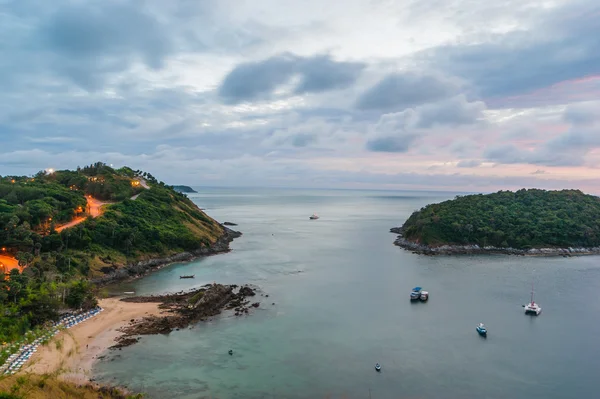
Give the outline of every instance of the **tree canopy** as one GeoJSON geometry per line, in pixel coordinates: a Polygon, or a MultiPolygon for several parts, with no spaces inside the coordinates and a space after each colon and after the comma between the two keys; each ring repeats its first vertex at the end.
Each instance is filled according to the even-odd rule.
{"type": "Polygon", "coordinates": [[[0,255],[14,257],[24,270],[13,269],[8,276],[0,276],[0,342],[12,340],[29,329],[57,318],[60,309],[95,306],[93,290],[87,279],[141,259],[197,249],[211,245],[224,233],[223,227],[205,214],[185,195],[174,190],[148,173],[127,168],[115,169],[102,163],[96,163],[73,171],[65,170],[48,173],[43,171],[31,177],[0,176],[0,255]],[[57,232],[55,227],[73,220],[76,216],[84,216],[89,194],[94,198],[112,202],[100,217],[90,217],[77,225],[57,232]],[[151,185],[146,189],[141,183],[142,179],[151,185]]]}
{"type": "Polygon", "coordinates": [[[459,196],[452,200],[426,206],[412,214],[402,227],[403,236],[408,240],[431,246],[450,244],[460,245],[473,244],[484,246],[507,247],[521,249],[553,247],[600,247],[600,197],[585,194],[578,190],[549,191],[536,189],[523,189],[515,192],[505,191],[489,194],[459,196]]]}

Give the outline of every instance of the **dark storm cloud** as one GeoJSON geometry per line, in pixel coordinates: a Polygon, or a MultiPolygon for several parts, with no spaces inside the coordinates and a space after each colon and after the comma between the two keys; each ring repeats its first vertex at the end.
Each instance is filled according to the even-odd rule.
{"type": "Polygon", "coordinates": [[[361,63],[345,62],[338,62],[333,60],[328,56],[319,55],[312,57],[301,57],[290,54],[283,54],[260,61],[244,63],[237,66],[224,78],[218,90],[219,95],[225,103],[234,104],[246,101],[261,100],[271,98],[275,90],[282,85],[289,82],[295,76],[300,76],[300,82],[294,89],[294,93],[298,94],[307,93],[315,93],[338,89],[347,88],[355,82],[365,65],[361,63]]]}
{"type": "Polygon", "coordinates": [[[458,88],[456,84],[432,75],[424,75],[411,72],[388,75],[375,85],[363,93],[358,99],[356,104],[357,108],[364,110],[394,110],[398,111],[423,104],[440,100],[449,97],[457,92],[458,88]]]}
{"type": "Polygon", "coordinates": [[[600,74],[600,7],[594,0],[572,2],[562,7],[541,11],[541,15],[533,22],[533,26],[527,30],[519,30],[497,37],[492,41],[485,41],[478,44],[452,45],[436,48],[425,53],[424,59],[445,71],[470,81],[484,97],[514,96],[526,93],[562,82],[600,74]]]}

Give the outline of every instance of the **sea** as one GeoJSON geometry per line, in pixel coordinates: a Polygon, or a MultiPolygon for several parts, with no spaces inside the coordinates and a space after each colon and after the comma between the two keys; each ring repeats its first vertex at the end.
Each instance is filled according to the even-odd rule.
{"type": "Polygon", "coordinates": [[[420,256],[393,245],[395,237],[388,229],[401,225],[410,214],[427,204],[453,198],[457,193],[402,191],[200,188],[190,198],[216,220],[234,222],[243,235],[231,244],[232,252],[168,266],[139,280],[110,287],[111,292],[135,291],[139,295],[166,293],[198,287],[208,283],[249,284],[259,287],[259,308],[240,318],[228,313],[168,335],[144,336],[138,344],[110,353],[93,368],[94,377],[101,382],[126,386],[150,399],[243,398],[360,398],[364,399],[471,398],[600,398],[600,258],[596,256],[566,258],[522,257],[505,255],[475,256],[420,256]],[[522,305],[529,301],[532,284],[543,313],[537,317],[525,315],[522,305]],[[431,293],[428,303],[410,303],[409,292],[417,285],[431,293]],[[488,338],[479,337],[475,328],[480,321],[488,327],[488,338]],[[195,274],[194,280],[181,280],[180,275],[195,274]],[[320,216],[320,220],[308,220],[314,212],[320,216]],[[382,366],[381,373],[374,370],[376,362],[382,366]]]}

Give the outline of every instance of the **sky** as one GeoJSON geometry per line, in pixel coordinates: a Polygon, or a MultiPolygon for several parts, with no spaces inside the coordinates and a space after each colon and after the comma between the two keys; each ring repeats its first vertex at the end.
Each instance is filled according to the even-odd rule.
{"type": "Polygon", "coordinates": [[[0,175],[31,174],[47,168],[70,169],[98,161],[145,170],[171,185],[405,189],[457,191],[488,191],[536,187],[549,189],[576,188],[600,195],[600,4],[595,0],[498,0],[490,3],[477,0],[129,0],[0,0],[0,175]]]}

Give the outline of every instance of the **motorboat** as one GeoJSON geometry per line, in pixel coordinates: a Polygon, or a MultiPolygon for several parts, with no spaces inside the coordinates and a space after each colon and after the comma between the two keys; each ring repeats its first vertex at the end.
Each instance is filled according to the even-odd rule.
{"type": "Polygon", "coordinates": [[[524,308],[525,314],[534,315],[538,315],[541,313],[542,309],[534,300],[534,287],[532,282],[531,296],[531,298],[530,303],[529,303],[523,306],[524,308]]]}
{"type": "Polygon", "coordinates": [[[378,362],[375,366],[375,370],[378,372],[382,371],[381,370],[381,367],[379,363],[378,362]]]}
{"type": "Polygon", "coordinates": [[[428,301],[429,297],[429,295],[428,291],[421,291],[420,296],[420,301],[424,302],[428,301]]]}
{"type": "Polygon", "coordinates": [[[179,279],[191,279],[195,278],[195,275],[184,275],[179,277],[181,278],[179,279]]]}
{"type": "Polygon", "coordinates": [[[487,337],[487,329],[484,325],[483,323],[479,323],[476,329],[479,334],[480,335],[485,337],[486,335],[487,337]]]}
{"type": "Polygon", "coordinates": [[[309,219],[311,220],[315,220],[319,219],[319,216],[316,214],[314,214],[310,216],[309,219]]]}
{"type": "Polygon", "coordinates": [[[415,287],[410,294],[410,300],[412,301],[416,301],[420,300],[421,296],[421,287],[415,287]]]}

